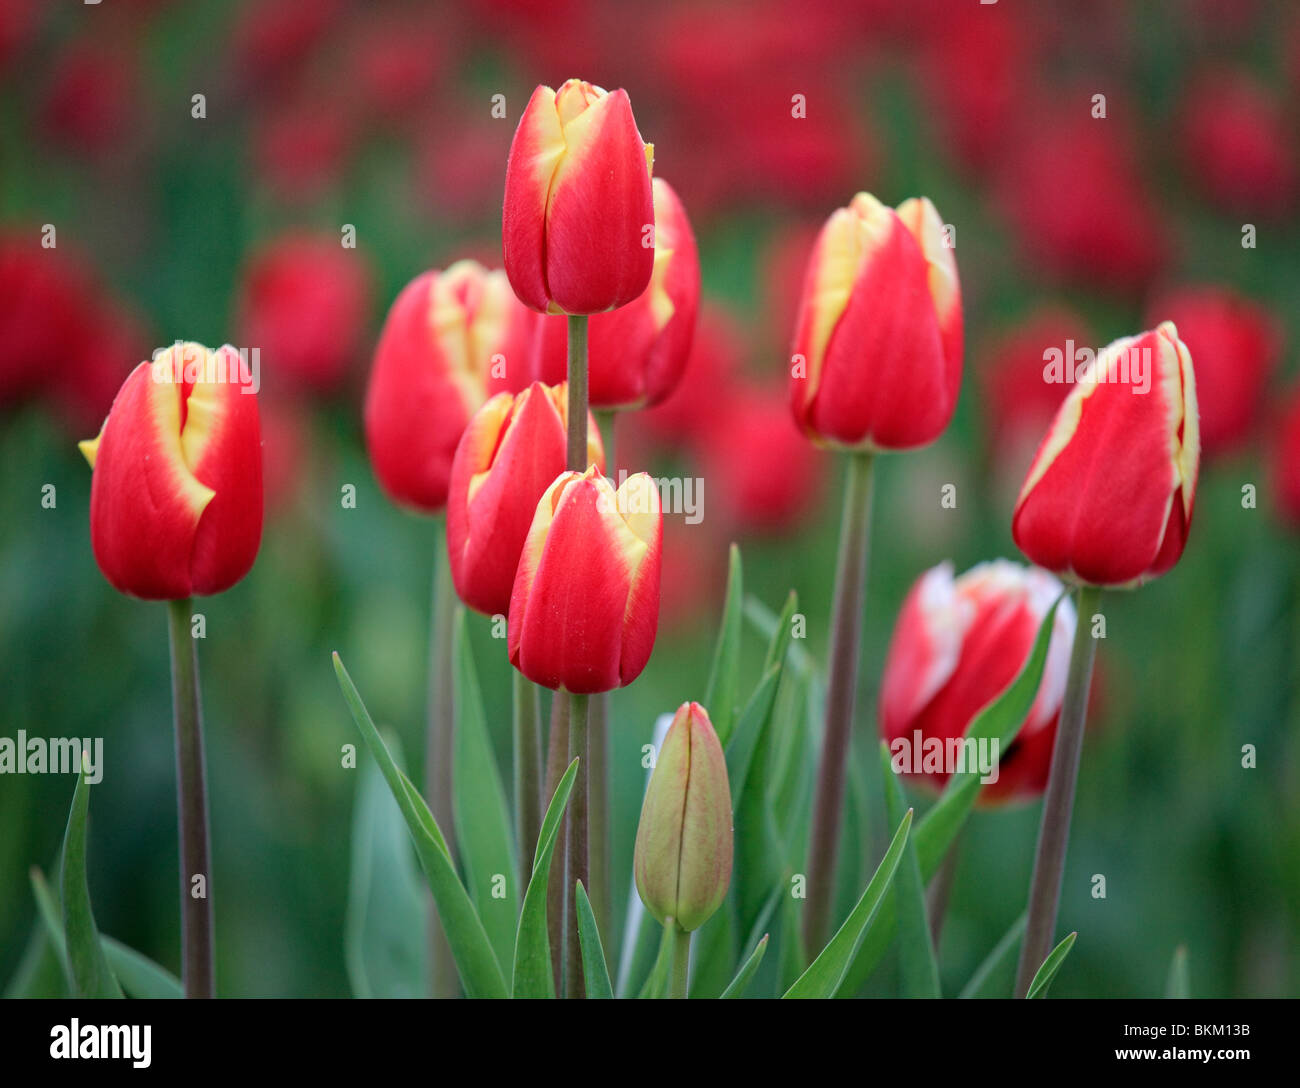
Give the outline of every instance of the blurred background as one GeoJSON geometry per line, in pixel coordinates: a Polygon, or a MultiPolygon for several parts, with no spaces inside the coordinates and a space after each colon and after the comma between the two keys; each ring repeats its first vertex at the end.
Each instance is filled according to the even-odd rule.
{"type": "MultiPolygon", "coordinates": [[[[1061,929],[1081,932],[1054,996],[1159,996],[1176,947],[1187,946],[1193,996],[1300,995],[1300,403],[1298,399],[1300,12],[1257,0],[1057,3],[1023,0],[833,0],[813,5],[496,0],[442,3],[0,0],[0,735],[104,737],[105,775],[91,798],[90,882],[99,928],[178,971],[177,848],[165,609],[117,595],[97,572],[88,539],[89,472],[74,442],[94,434],[130,367],[175,338],[261,347],[268,526],[254,571],[230,593],[200,602],[220,993],[234,996],[347,995],[344,926],[357,772],[340,769],[340,746],[359,742],[329,665],[337,648],[374,713],[421,762],[433,524],[392,508],[373,481],[361,440],[360,405],[369,359],[387,305],[414,274],[468,254],[498,265],[505,154],[532,87],[574,76],[628,90],[657,171],[678,189],[698,233],[706,298],[686,381],[665,406],[619,421],[620,464],[704,479],[704,520],[666,519],[662,620],[650,667],[612,702],[615,907],[621,919],[643,778],[639,755],[657,715],[703,693],[732,539],[742,546],[748,592],[775,612],[793,587],[808,621],[804,653],[824,661],[842,466],[795,433],[783,392],[802,265],[821,220],[863,188],[890,204],[924,192],[955,227],[967,331],[966,374],[955,422],[933,448],[880,461],[854,757],[864,803],[859,869],[873,868],[887,840],[876,769],[874,701],[893,618],[911,582],[930,565],[1016,555],[1008,525],[1017,488],[1064,389],[1041,382],[1043,350],[1071,338],[1092,348],[1172,317],[1195,359],[1205,448],[1196,519],[1182,563],[1139,593],[1110,595],[1061,908],[1061,929]],[[957,509],[940,508],[943,484],[957,484],[957,509]],[[1107,898],[1091,897],[1091,875],[1106,875],[1107,898]]],[[[1024,906],[1039,806],[977,811],[964,835],[940,957],[945,992],[956,992],[1024,906]]],[[[0,775],[0,984],[16,972],[36,921],[27,872],[55,866],[74,784],[70,775],[0,775]]],[[[469,621],[503,775],[509,781],[508,665],[484,618],[469,621]]],[[[757,678],[764,640],[746,629],[745,692],[757,678]]],[[[893,993],[890,963],[866,992],[893,993]]]]}

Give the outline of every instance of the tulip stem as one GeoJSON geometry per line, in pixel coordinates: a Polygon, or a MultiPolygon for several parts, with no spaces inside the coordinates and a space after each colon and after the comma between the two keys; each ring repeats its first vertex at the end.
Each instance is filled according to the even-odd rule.
{"type": "Polygon", "coordinates": [[[585,472],[588,466],[588,368],[587,347],[588,317],[584,315],[569,315],[567,329],[567,373],[568,393],[567,466],[570,471],[585,472]]]}
{"type": "Polygon", "coordinates": [[[196,646],[191,632],[192,619],[191,599],[169,601],[169,634],[177,775],[182,939],[182,979],[186,998],[211,998],[215,996],[213,937],[212,881],[202,715],[196,646]]]}
{"type": "Polygon", "coordinates": [[[540,702],[538,688],[520,672],[512,669],[513,681],[514,790],[517,845],[521,896],[528,885],[541,819],[541,784],[542,772],[540,742],[540,702]]]}
{"type": "Polygon", "coordinates": [[[1096,646],[1092,631],[1092,617],[1100,604],[1101,588],[1084,585],[1079,588],[1077,602],[1077,622],[1056,739],[1053,750],[1030,889],[1027,923],[1017,971],[1016,997],[1024,998],[1037,971],[1051,950],[1058,911],[1060,892],[1085,726],[1086,711],[1096,646]]]}
{"type": "Polygon", "coordinates": [[[569,693],[569,761],[577,757],[579,761],[568,809],[566,877],[565,884],[567,898],[564,935],[566,972],[565,987],[566,996],[577,999],[585,996],[584,976],[578,929],[576,896],[573,890],[580,881],[585,887],[588,880],[588,698],[587,694],[569,693]]]}
{"type": "MultiPolygon", "coordinates": [[[[425,754],[425,793],[432,813],[454,858],[455,854],[454,821],[452,806],[452,747],[454,712],[451,652],[455,601],[451,581],[444,521],[438,517],[435,530],[427,702],[427,724],[425,754]]],[[[455,998],[460,994],[459,980],[453,957],[431,896],[427,902],[432,996],[438,998],[455,998]]]]}
{"type": "Polygon", "coordinates": [[[810,841],[807,892],[803,931],[805,955],[811,959],[821,950],[827,935],[834,890],[834,877],[856,693],[858,655],[869,546],[873,455],[867,451],[849,454],[835,584],[824,734],[810,841]]]}
{"type": "Polygon", "coordinates": [[[692,932],[680,928],[672,918],[665,923],[673,928],[673,958],[669,997],[675,999],[684,999],[688,997],[689,961],[692,932]]]}

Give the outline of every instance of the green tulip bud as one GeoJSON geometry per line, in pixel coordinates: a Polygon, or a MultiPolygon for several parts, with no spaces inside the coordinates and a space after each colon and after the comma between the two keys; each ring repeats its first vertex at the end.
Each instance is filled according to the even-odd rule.
{"type": "Polygon", "coordinates": [[[703,925],[723,901],[729,885],[733,858],[733,833],[730,791],[724,754],[705,709],[692,701],[680,706],[665,737],[644,798],[635,846],[634,867],[637,890],[650,913],[662,924],[670,916],[682,930],[692,931],[703,925]]]}

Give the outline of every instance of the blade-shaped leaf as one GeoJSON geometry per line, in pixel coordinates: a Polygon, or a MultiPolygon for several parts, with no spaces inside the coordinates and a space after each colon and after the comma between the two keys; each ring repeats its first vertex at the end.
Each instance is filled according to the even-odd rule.
{"type": "Polygon", "coordinates": [[[784,998],[827,998],[835,996],[840,989],[864,934],[868,931],[878,908],[896,872],[909,836],[914,810],[908,809],[885,855],[854,909],[835,935],[785,994],[784,998]]]}
{"type": "Polygon", "coordinates": [[[444,838],[422,797],[397,766],[377,730],[339,656],[336,652],[332,658],[339,683],[354,720],[401,810],[425,873],[464,988],[470,997],[506,997],[507,993],[505,982],[482,923],[456,873],[444,838]]]}
{"type": "Polygon", "coordinates": [[[579,938],[582,957],[587,999],[613,999],[613,992],[598,927],[585,889],[579,880],[575,886],[579,938]]]}
{"type": "Polygon", "coordinates": [[[1167,979],[1165,997],[1171,999],[1186,999],[1190,997],[1190,980],[1188,964],[1188,953],[1185,945],[1180,945],[1175,951],[1171,962],[1167,979]]]}
{"type": "Polygon", "coordinates": [[[86,874],[86,832],[89,784],[85,772],[85,753],[82,753],[82,772],[78,775],[64,841],[61,889],[63,922],[69,974],[73,995],[81,997],[122,997],[122,991],[105,957],[93,915],[86,874]]]}
{"type": "MultiPolygon", "coordinates": [[[[345,958],[354,997],[409,998],[425,995],[428,975],[428,929],[423,888],[406,823],[375,762],[361,766],[353,819],[349,897],[345,925],[345,958]]],[[[387,742],[396,764],[401,767],[401,752],[397,738],[390,733],[387,742]]]]}
{"type": "Polygon", "coordinates": [[[453,737],[453,807],[458,857],[463,865],[466,886],[500,963],[509,963],[514,949],[519,899],[510,812],[503,783],[493,753],[466,626],[464,608],[458,608],[455,624],[453,658],[455,677],[455,725],[453,737]]]}
{"type": "Polygon", "coordinates": [[[741,967],[733,980],[721,994],[721,999],[735,999],[743,997],[745,990],[761,963],[769,941],[769,936],[765,934],[746,961],[741,967]]]}
{"type": "Polygon", "coordinates": [[[720,743],[725,747],[732,733],[738,698],[740,639],[741,635],[743,595],[743,575],[739,547],[733,543],[730,548],[727,588],[722,619],[704,701],[720,743]]]}
{"type": "MultiPolygon", "coordinates": [[[[966,733],[966,737],[999,737],[1000,751],[1005,752],[1013,741],[1030,709],[1039,686],[1051,637],[1053,621],[1063,593],[1048,610],[1042,621],[1031,652],[1023,667],[1008,687],[979,713],[966,733]]],[[[981,786],[977,771],[952,775],[942,795],[918,823],[915,844],[923,882],[931,879],[970,813],[981,786]]],[[[880,961],[894,936],[897,920],[893,902],[888,902],[882,908],[878,922],[862,943],[848,976],[844,990],[846,994],[856,993],[880,961]]]]}
{"type": "Polygon", "coordinates": [[[1005,965],[1009,973],[1014,970],[1013,954],[1018,946],[1027,922],[1027,914],[1022,913],[998,942],[974,973],[966,985],[958,995],[959,999],[971,999],[983,996],[990,981],[1005,965]]]}
{"type": "Polygon", "coordinates": [[[534,856],[532,872],[519,919],[515,947],[512,990],[513,996],[520,998],[555,998],[547,921],[547,899],[552,857],[563,815],[576,777],[578,761],[575,757],[561,778],[543,819],[534,856]]]}
{"type": "MultiPolygon", "coordinates": [[[[930,930],[924,887],[913,841],[909,840],[905,847],[893,893],[898,920],[900,972],[903,986],[903,996],[911,998],[937,998],[941,996],[938,970],[930,930]]],[[[889,745],[882,741],[880,748],[885,790],[886,810],[889,823],[895,824],[901,820],[904,809],[904,798],[897,776],[892,767],[889,745]]]]}
{"type": "Polygon", "coordinates": [[[1037,971],[1026,995],[1027,999],[1044,998],[1051,983],[1077,939],[1077,932],[1072,932],[1054,948],[1037,971]]]}

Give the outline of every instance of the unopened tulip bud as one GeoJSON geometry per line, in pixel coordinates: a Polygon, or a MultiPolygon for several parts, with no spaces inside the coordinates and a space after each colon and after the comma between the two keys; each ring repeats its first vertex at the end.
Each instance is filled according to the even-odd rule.
{"type": "Polygon", "coordinates": [[[797,423],[816,441],[841,449],[898,450],[927,445],[940,435],[953,415],[961,382],[963,334],[961,301],[954,250],[937,211],[927,198],[912,198],[892,210],[867,193],[858,193],[850,204],[832,214],[818,237],[806,273],[791,364],[790,398],[797,423]]]}
{"type": "Polygon", "coordinates": [[[506,173],[503,219],[504,264],[512,286],[523,303],[542,313],[595,314],[629,303],[642,294],[650,280],[654,259],[654,213],[651,187],[652,147],[641,140],[626,91],[611,91],[571,78],[557,90],[539,85],[525,109],[511,147],[506,173]]]}
{"type": "Polygon", "coordinates": [[[397,503],[429,514],[445,506],[453,457],[467,423],[491,391],[509,387],[511,374],[524,372],[536,317],[518,302],[502,271],[490,271],[473,260],[462,260],[443,271],[429,271],[417,277],[399,294],[388,315],[376,350],[365,401],[365,435],[372,468],[385,493],[397,503]]]}
{"type": "Polygon", "coordinates": [[[120,591],[143,599],[176,600],[222,592],[240,580],[252,566],[260,545],[263,515],[262,456],[256,388],[240,355],[228,345],[214,352],[193,342],[168,348],[132,371],[117,395],[98,437],[79,444],[93,471],[90,508],[91,538],[96,561],[109,582],[120,591]]]}
{"type": "Polygon", "coordinates": [[[643,801],[634,852],[634,871],[637,890],[647,909],[661,924],[671,917],[680,929],[690,932],[704,924],[722,903],[729,887],[733,857],[733,831],[731,798],[724,753],[705,709],[693,701],[680,706],[662,744],[643,801]]]}
{"type": "Polygon", "coordinates": [[[1104,349],[1065,399],[1029,470],[1013,515],[1012,532],[1017,545],[1033,562],[1073,582],[1126,589],[1166,573],[1181,557],[1191,522],[1199,468],[1199,434],[1196,390],[1191,355],[1170,321],[1154,330],[1118,340],[1104,349]]]}
{"type": "MultiPolygon", "coordinates": [[[[447,535],[451,572],[458,595],[469,606],[488,615],[507,614],[521,552],[541,496],[565,469],[567,442],[567,384],[547,386],[535,382],[520,394],[497,393],[476,413],[463,434],[453,462],[448,502],[447,535]]],[[[604,470],[604,453],[597,425],[588,417],[588,463],[604,470]]]]}
{"type": "Polygon", "coordinates": [[[585,473],[567,472],[556,478],[539,501],[519,561],[509,609],[508,646],[510,662],[534,683],[579,694],[608,691],[628,684],[640,674],[651,654],[657,629],[660,586],[662,518],[658,490],[644,472],[628,477],[617,490],[593,465],[585,473]]]}

